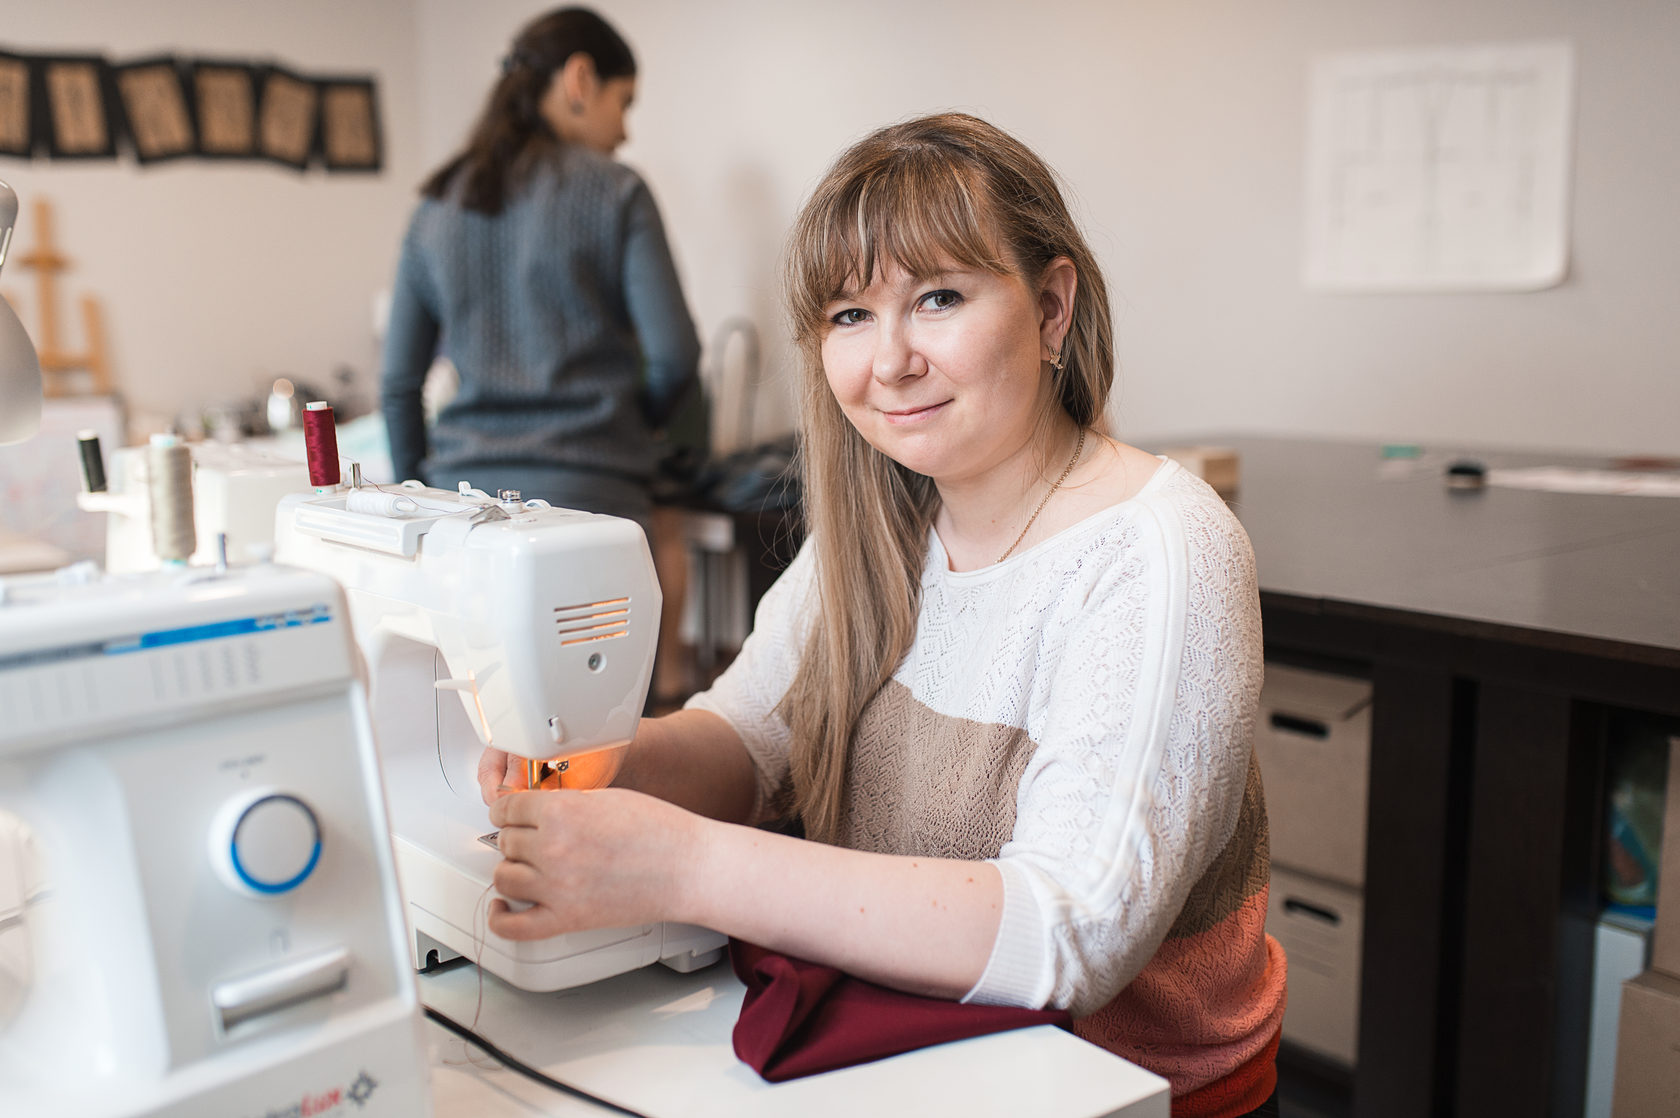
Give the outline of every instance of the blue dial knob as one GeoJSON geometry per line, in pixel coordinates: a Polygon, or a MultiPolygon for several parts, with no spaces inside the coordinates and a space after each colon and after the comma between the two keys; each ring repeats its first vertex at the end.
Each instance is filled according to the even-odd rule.
{"type": "Polygon", "coordinates": [[[241,885],[259,894],[272,895],[285,893],[301,885],[317,867],[322,849],[319,822],[313,810],[297,796],[283,793],[260,794],[236,812],[228,841],[228,854],[234,876],[241,885]]]}

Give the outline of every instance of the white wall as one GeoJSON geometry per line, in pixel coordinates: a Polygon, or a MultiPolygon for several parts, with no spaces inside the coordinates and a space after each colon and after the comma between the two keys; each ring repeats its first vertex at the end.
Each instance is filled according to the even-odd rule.
{"type": "MultiPolygon", "coordinates": [[[[32,249],[32,199],[52,201],[58,246],[75,265],[61,284],[60,311],[70,348],[82,347],[79,295],[93,293],[103,305],[115,376],[141,430],[213,403],[253,396],[280,373],[329,390],[334,369],[346,364],[359,374],[358,386],[371,398],[377,355],[372,323],[374,294],[389,285],[418,174],[415,12],[413,0],[297,0],[230,3],[223,0],[4,0],[0,46],[21,51],[101,53],[117,61],[159,52],[281,63],[307,74],[372,74],[378,81],[387,168],[379,176],[300,174],[276,164],[182,160],[141,168],[130,155],[113,162],[82,163],[0,158],[0,174],[24,199],[13,254],[32,249]]],[[[34,281],[13,259],[0,279],[32,333],[40,329],[34,281]]]]}
{"type": "MultiPolygon", "coordinates": [[[[601,0],[600,9],[627,34],[643,66],[625,159],[646,173],[669,223],[690,299],[707,335],[726,317],[746,312],[761,324],[779,368],[787,361],[776,304],[776,252],[798,202],[841,146],[874,126],[924,111],[961,107],[1022,135],[1068,178],[1109,277],[1118,315],[1122,432],[1233,431],[1680,453],[1680,213],[1672,201],[1680,173],[1680,7],[1671,0],[1193,0],[974,0],[956,5],[865,0],[839,5],[770,0],[601,0]],[[1321,295],[1299,287],[1307,66],[1315,52],[1554,38],[1576,43],[1578,72],[1571,277],[1560,288],[1532,295],[1321,295]]],[[[516,27],[547,6],[527,0],[418,0],[422,162],[439,161],[461,141],[516,27]]]]}
{"type": "MultiPolygon", "coordinates": [[[[1680,216],[1670,200],[1680,172],[1680,6],[1669,0],[1285,0],[975,1],[955,6],[860,0],[841,7],[777,0],[601,0],[636,48],[644,71],[624,158],[648,175],[670,226],[690,299],[706,335],[737,313],[759,322],[775,372],[789,365],[776,299],[780,240],[801,198],[843,144],[878,124],[942,107],[973,110],[1020,134],[1064,173],[1107,271],[1118,314],[1121,429],[1140,438],[1163,432],[1236,429],[1349,437],[1680,453],[1680,324],[1680,216]],[[1316,51],[1564,37],[1577,44],[1578,77],[1571,278],[1560,288],[1532,295],[1332,296],[1302,292],[1298,280],[1307,63],[1316,51]]],[[[101,297],[119,384],[138,411],[166,416],[252,393],[278,372],[324,385],[337,365],[350,364],[369,386],[377,358],[370,323],[372,294],[387,286],[418,178],[460,143],[517,25],[546,6],[529,0],[306,0],[229,3],[218,0],[5,0],[0,46],[29,50],[97,50],[119,59],[158,50],[277,59],[305,71],[371,72],[379,78],[388,167],[380,177],[302,175],[264,164],[76,164],[0,159],[0,173],[25,196],[54,200],[60,246],[77,262],[66,291],[101,297]]],[[[10,264],[0,280],[34,329],[33,285],[10,264]]],[[[760,410],[769,428],[788,422],[784,393],[773,389],[760,410]]]]}

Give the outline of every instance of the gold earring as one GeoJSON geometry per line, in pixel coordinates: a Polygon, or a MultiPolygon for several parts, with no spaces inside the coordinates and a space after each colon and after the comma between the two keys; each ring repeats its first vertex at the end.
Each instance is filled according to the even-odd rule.
{"type": "Polygon", "coordinates": [[[1052,348],[1049,351],[1049,362],[1054,370],[1061,371],[1065,365],[1065,361],[1059,350],[1052,348]]]}

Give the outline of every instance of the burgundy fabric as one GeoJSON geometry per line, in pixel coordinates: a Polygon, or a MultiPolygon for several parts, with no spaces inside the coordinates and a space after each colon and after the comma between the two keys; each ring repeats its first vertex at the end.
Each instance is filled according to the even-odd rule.
{"type": "Polygon", "coordinates": [[[1066,1011],[970,1005],[894,991],[829,968],[731,939],[730,962],[747,990],[733,1034],[734,1053],[767,1081],[778,1082],[868,1062],[944,1042],[1042,1024],[1067,1027],[1072,1020],[1066,1011]]]}

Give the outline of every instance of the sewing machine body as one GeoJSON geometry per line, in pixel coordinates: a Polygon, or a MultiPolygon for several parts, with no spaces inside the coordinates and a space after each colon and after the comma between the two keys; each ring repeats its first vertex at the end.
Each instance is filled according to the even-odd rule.
{"type": "Polygon", "coordinates": [[[184,569],[108,578],[9,580],[0,591],[0,807],[21,819],[29,839],[0,851],[0,890],[19,902],[0,936],[0,981],[20,985],[0,1001],[0,1114],[120,1116],[323,1112],[334,1099],[370,1118],[430,1114],[426,1058],[373,742],[341,592],[321,575],[263,566],[224,573],[184,569]],[[42,851],[42,864],[18,865],[28,847],[42,851]]]}
{"type": "Polygon", "coordinates": [[[277,559],[327,573],[344,585],[368,677],[416,968],[464,955],[521,989],[552,990],[576,986],[659,961],[678,970],[692,970],[716,959],[725,940],[713,931],[673,924],[604,929],[521,943],[490,934],[486,923],[494,870],[499,861],[475,773],[485,744],[522,757],[604,769],[602,783],[617,770],[612,753],[626,746],[635,733],[650,678],[661,596],[640,527],[619,518],[417,487],[394,490],[420,506],[409,516],[351,512],[346,493],[284,498],[276,516],[277,559]]]}

